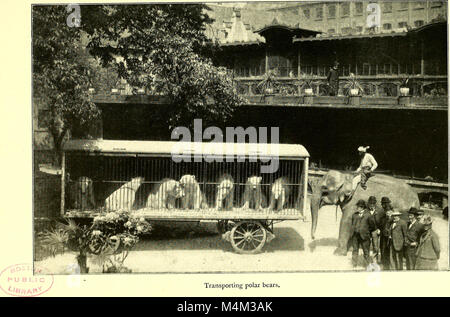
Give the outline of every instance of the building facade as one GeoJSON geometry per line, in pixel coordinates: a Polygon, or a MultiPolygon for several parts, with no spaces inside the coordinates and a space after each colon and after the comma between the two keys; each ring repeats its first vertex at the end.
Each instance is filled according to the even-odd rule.
{"type": "Polygon", "coordinates": [[[255,14],[234,8],[230,22],[224,20],[225,29],[218,27],[219,33],[224,35],[219,39],[223,50],[223,65],[233,69],[239,84],[240,93],[246,95],[256,95],[264,92],[258,90],[258,83],[267,72],[274,69],[279,82],[277,93],[291,95],[302,94],[305,82],[311,82],[316,95],[328,95],[326,78],[328,71],[335,61],[340,62],[339,73],[342,80],[339,94],[346,95],[345,82],[352,74],[357,76],[362,88],[361,93],[366,96],[398,96],[402,86],[407,86],[413,96],[445,96],[447,92],[447,25],[446,21],[447,3],[434,1],[410,2],[387,2],[304,3],[267,9],[268,14],[264,19],[273,18],[269,23],[256,19],[255,14]],[[253,25],[248,23],[245,19],[252,21],[253,25]]]}
{"type": "Polygon", "coordinates": [[[378,31],[402,30],[404,28],[416,28],[432,22],[437,19],[446,18],[447,6],[447,1],[349,1],[347,2],[306,2],[286,5],[281,7],[270,8],[266,11],[277,13],[288,12],[292,12],[298,15],[303,27],[321,31],[330,34],[345,34],[368,31],[367,19],[374,13],[374,4],[378,5],[380,16],[378,31]]]}

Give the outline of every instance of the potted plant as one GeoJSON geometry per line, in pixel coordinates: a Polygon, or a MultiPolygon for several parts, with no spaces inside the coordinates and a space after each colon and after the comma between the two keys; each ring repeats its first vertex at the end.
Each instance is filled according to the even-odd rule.
{"type": "Polygon", "coordinates": [[[361,90],[362,92],[363,90],[363,88],[360,83],[356,76],[352,73],[350,73],[350,75],[346,82],[344,86],[345,89],[348,89],[348,94],[351,96],[359,96],[361,90]]]}
{"type": "Polygon", "coordinates": [[[73,220],[69,220],[68,224],[60,223],[56,229],[46,231],[39,235],[40,242],[47,251],[54,256],[57,254],[73,251],[77,253],[76,259],[81,273],[89,273],[89,268],[87,265],[87,260],[88,256],[94,256],[96,261],[101,262],[104,273],[115,272],[127,272],[131,271],[123,266],[123,262],[126,258],[130,250],[138,241],[138,235],[152,231],[151,225],[143,218],[132,217],[127,211],[114,211],[95,217],[91,225],[82,225],[78,224],[73,220]]]}
{"type": "Polygon", "coordinates": [[[409,79],[411,78],[407,77],[405,77],[401,79],[400,84],[400,95],[403,96],[408,96],[409,94],[410,88],[408,87],[409,79]]]}
{"type": "Polygon", "coordinates": [[[305,95],[308,96],[313,96],[314,94],[314,85],[318,83],[315,76],[311,76],[313,77],[303,79],[301,84],[301,88],[303,89],[305,95]]]}
{"type": "Polygon", "coordinates": [[[275,89],[277,85],[277,79],[276,81],[277,73],[276,69],[272,69],[265,73],[262,80],[258,84],[257,86],[259,90],[264,94],[262,95],[270,95],[274,94],[275,89]]]}

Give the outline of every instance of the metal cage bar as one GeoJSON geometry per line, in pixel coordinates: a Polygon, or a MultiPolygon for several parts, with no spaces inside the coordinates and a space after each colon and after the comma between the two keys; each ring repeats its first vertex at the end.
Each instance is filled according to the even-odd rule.
{"type": "Polygon", "coordinates": [[[280,159],[278,170],[272,174],[264,174],[260,172],[261,165],[267,163],[249,161],[248,157],[241,163],[235,157],[234,162],[221,161],[179,162],[172,161],[170,157],[151,155],[110,155],[75,152],[68,152],[63,155],[62,172],[61,214],[67,209],[70,213],[77,212],[93,215],[110,210],[117,210],[119,206],[160,219],[253,219],[299,219],[305,214],[307,203],[307,190],[309,158],[305,157],[280,159]],[[164,201],[164,206],[149,207],[150,194],[157,194],[156,198],[159,203],[161,197],[157,190],[163,180],[168,178],[179,184],[183,175],[194,175],[206,207],[194,208],[191,204],[187,206],[181,198],[177,198],[173,205],[169,205],[164,201]],[[233,198],[231,210],[217,210],[215,205],[218,194],[220,177],[227,174],[233,178],[233,198]],[[260,188],[265,200],[258,211],[253,207],[242,210],[245,201],[247,183],[252,176],[261,177],[260,188]],[[283,184],[290,190],[290,194],[282,205],[280,210],[269,210],[273,184],[279,177],[284,177],[288,180],[283,184]],[[89,195],[89,191],[80,189],[82,185],[77,183],[83,177],[90,180],[94,208],[88,208],[89,204],[83,203],[74,204],[70,197],[89,202],[91,198],[82,195],[89,195]],[[109,198],[113,196],[117,201],[107,203],[109,198]],[[66,171],[69,176],[66,181],[66,171]],[[133,179],[138,179],[135,184],[133,179]]]}

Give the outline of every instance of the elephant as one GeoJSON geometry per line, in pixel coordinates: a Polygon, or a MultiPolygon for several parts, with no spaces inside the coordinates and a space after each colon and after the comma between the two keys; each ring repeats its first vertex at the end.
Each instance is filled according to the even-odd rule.
{"type": "Polygon", "coordinates": [[[389,197],[395,210],[400,211],[405,218],[407,213],[411,207],[420,208],[420,202],[417,194],[405,181],[386,175],[380,174],[376,174],[369,178],[367,182],[367,190],[362,189],[357,183],[354,192],[352,182],[354,175],[350,172],[347,173],[331,170],[326,173],[320,182],[315,186],[311,186],[312,194],[310,197],[311,215],[312,220],[311,231],[311,237],[314,241],[318,220],[318,210],[324,205],[335,205],[341,207],[342,215],[339,230],[338,246],[334,253],[336,255],[346,255],[348,250],[348,244],[351,232],[351,221],[353,213],[356,211],[356,202],[361,199],[367,201],[370,196],[376,196],[379,202],[383,196],[389,197]]]}

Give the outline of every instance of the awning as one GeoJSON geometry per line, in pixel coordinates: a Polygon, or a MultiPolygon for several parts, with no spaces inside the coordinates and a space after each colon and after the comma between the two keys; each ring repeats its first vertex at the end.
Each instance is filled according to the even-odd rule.
{"type": "Polygon", "coordinates": [[[317,37],[299,38],[295,38],[294,37],[293,42],[302,42],[323,41],[334,41],[338,40],[357,39],[375,38],[392,37],[403,37],[407,35],[409,33],[405,32],[397,32],[395,33],[382,33],[370,34],[348,35],[331,36],[323,37],[317,37]]]}

